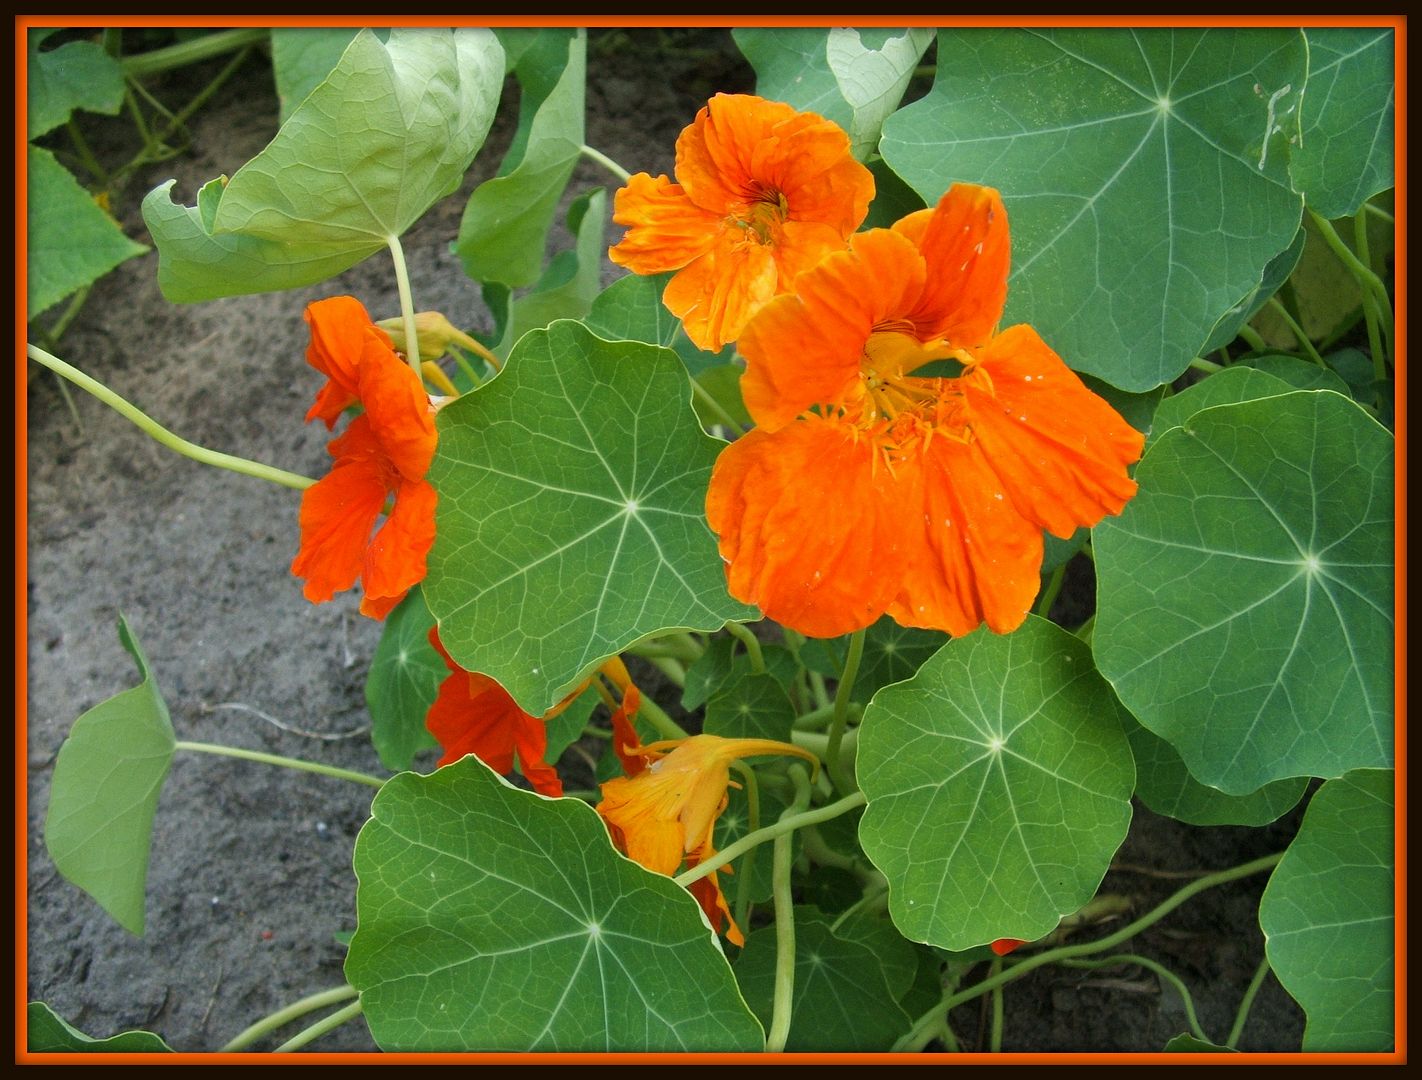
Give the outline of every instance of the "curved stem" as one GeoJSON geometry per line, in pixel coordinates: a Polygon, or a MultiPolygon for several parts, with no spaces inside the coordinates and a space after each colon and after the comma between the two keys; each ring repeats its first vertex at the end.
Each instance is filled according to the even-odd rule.
{"type": "Polygon", "coordinates": [[[27,355],[88,392],[129,420],[160,444],[196,461],[300,490],[310,487],[317,482],[313,479],[246,459],[204,448],[179,437],[158,424],[144,413],[102,384],[65,362],[32,344],[27,344],[27,355]]]}
{"type": "Polygon", "coordinates": [[[1235,1048],[1243,1032],[1251,1008],[1255,998],[1270,970],[1270,964],[1266,956],[1261,962],[1243,996],[1233,1024],[1226,1040],[1225,1046],[1231,1049],[1235,1048]]]}
{"type": "MultiPolygon", "coordinates": [[[[748,835],[760,829],[760,809],[759,786],[755,770],[742,761],[736,760],[731,766],[743,782],[748,804],[748,835]]],[[[754,876],[754,859],[747,858],[740,868],[735,907],[735,920],[738,927],[748,928],[748,915],[750,904],[750,893],[754,876]]]]}
{"type": "Polygon", "coordinates": [[[692,377],[691,384],[694,396],[714,415],[719,422],[733,432],[739,433],[744,430],[743,425],[735,420],[725,409],[696,379],[692,377]]]}
{"type": "Polygon", "coordinates": [[[675,877],[675,882],[683,888],[706,876],[738,858],[746,852],[766,842],[805,826],[830,820],[868,803],[862,792],[855,792],[837,801],[819,808],[788,816],[783,814],[778,821],[743,837],[705,861],[675,877]]]}
{"type": "Polygon", "coordinates": [[[1244,340],[1254,352],[1267,352],[1269,347],[1260,334],[1247,324],[1241,326],[1237,333],[1238,337],[1244,340]]]}
{"type": "Polygon", "coordinates": [[[730,634],[744,645],[748,654],[753,671],[757,673],[764,673],[766,669],[761,645],[756,635],[743,624],[732,622],[727,622],[724,627],[730,634]]]}
{"type": "Polygon", "coordinates": [[[1095,960],[1071,959],[1059,961],[1065,967],[1093,969],[1120,964],[1130,964],[1146,968],[1171,984],[1180,995],[1184,1006],[1187,1022],[1192,1034],[1202,1042],[1212,1042],[1199,1023],[1191,994],[1182,979],[1163,965],[1149,958],[1135,954],[1118,954],[1095,960]]]}
{"type": "Polygon", "coordinates": [[[1395,218],[1392,214],[1369,202],[1365,203],[1363,207],[1365,211],[1370,212],[1380,217],[1389,225],[1395,225],[1395,218]]]}
{"type": "Polygon", "coordinates": [[[827,769],[837,788],[843,793],[853,792],[857,786],[851,773],[841,762],[841,748],[848,717],[849,700],[862,656],[866,629],[862,627],[851,635],[847,657],[836,689],[834,701],[834,715],[829,729],[826,756],[827,769]]]}
{"type": "MultiPolygon", "coordinates": [[[[766,1053],[783,1053],[788,1036],[793,1008],[795,966],[795,930],[791,884],[791,867],[793,859],[792,833],[788,830],[775,838],[772,877],[777,947],[771,1021],[766,1039],[766,1053]]],[[[781,823],[793,817],[809,805],[811,790],[804,769],[797,764],[790,767],[789,774],[796,787],[796,794],[791,806],[781,815],[781,823]]]]}
{"type": "Polygon", "coordinates": [[[1267,300],[1267,304],[1286,325],[1298,340],[1302,349],[1306,351],[1311,359],[1320,366],[1326,367],[1325,363],[1307,334],[1276,295],[1267,300]]]}
{"type": "Polygon", "coordinates": [[[313,994],[259,1020],[245,1029],[220,1049],[221,1053],[235,1052],[245,1048],[263,1036],[311,1012],[329,1005],[333,1005],[357,996],[358,992],[350,985],[343,986],[313,994]]]}
{"type": "Polygon", "coordinates": [[[1066,563],[1063,563],[1054,570],[1035,607],[1035,614],[1043,618],[1048,618],[1052,606],[1061,590],[1066,570],[1066,563]]]}
{"type": "MultiPolygon", "coordinates": [[[[989,1049],[991,1053],[1000,1053],[1002,1048],[1002,1039],[1004,1023],[1004,1010],[1003,989],[1001,985],[991,991],[991,1020],[989,1049]]],[[[998,974],[1002,966],[1002,957],[996,957],[990,968],[990,974],[998,974]]]]}
{"type": "Polygon", "coordinates": [[[378,788],[383,786],[385,780],[366,774],[332,766],[222,745],[179,740],[174,743],[174,749],[206,753],[259,762],[333,777],[378,788]]]}
{"type": "Polygon", "coordinates": [[[392,234],[386,238],[387,245],[392,255],[405,330],[405,344],[406,358],[418,378],[422,373],[415,313],[407,268],[401,243],[398,237],[392,234]]]}
{"type": "Polygon", "coordinates": [[[1364,289],[1371,289],[1385,307],[1380,313],[1385,326],[1390,332],[1392,323],[1391,304],[1384,283],[1340,238],[1329,221],[1310,208],[1309,213],[1319,234],[1334,253],[1348,268],[1364,289]]]}
{"type": "Polygon", "coordinates": [[[1198,357],[1191,360],[1189,366],[1209,374],[1217,373],[1223,369],[1223,365],[1198,357]]]}
{"type": "Polygon", "coordinates": [[[197,63],[215,56],[266,40],[269,34],[268,29],[248,28],[221,31],[193,40],[129,57],[120,62],[124,75],[138,78],[197,63]]]}
{"type": "MultiPolygon", "coordinates": [[[[1363,308],[1370,349],[1373,361],[1375,380],[1380,382],[1386,380],[1386,359],[1383,353],[1378,321],[1377,301],[1372,289],[1365,287],[1363,291],[1363,308]]],[[[1358,214],[1355,219],[1355,240],[1360,260],[1364,265],[1371,265],[1367,235],[1367,222],[1365,214],[1358,214]]]]}
{"type": "Polygon", "coordinates": [[[628,171],[606,155],[584,143],[580,148],[581,155],[601,165],[620,180],[625,185],[630,181],[631,175],[628,171]]]}
{"type": "Polygon", "coordinates": [[[286,1053],[301,1048],[331,1030],[351,1020],[362,1012],[362,1005],[359,999],[349,1005],[298,1033],[286,1042],[275,1048],[274,1053],[286,1053]]]}
{"type": "Polygon", "coordinates": [[[689,737],[689,733],[674,720],[649,696],[644,696],[641,700],[639,714],[655,727],[662,737],[668,739],[684,739],[689,737]]]}
{"type": "Polygon", "coordinates": [[[685,687],[686,671],[684,666],[678,658],[667,656],[644,657],[659,670],[672,682],[679,687],[685,687]]]}

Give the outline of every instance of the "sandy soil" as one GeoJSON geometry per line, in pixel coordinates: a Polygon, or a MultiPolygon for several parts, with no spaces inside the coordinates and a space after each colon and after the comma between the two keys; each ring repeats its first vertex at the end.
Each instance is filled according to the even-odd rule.
{"type": "MultiPolygon", "coordinates": [[[[297,544],[295,492],[199,465],[164,450],[101,404],[75,390],[76,422],[49,373],[38,373],[29,392],[28,552],[29,826],[28,992],[95,1037],[137,1027],[157,1031],[180,1050],[215,1050],[250,1022],[307,994],[342,984],[343,949],[334,936],[355,925],[351,848],[369,807],[370,789],[334,780],[196,754],[178,755],[159,805],[149,875],[146,937],[133,938],[58,874],[45,854],[41,834],[54,755],[77,715],[137,681],[114,630],[122,611],[146,650],[181,739],[219,742],[383,774],[367,738],[363,685],[380,627],[357,614],[354,594],[317,607],[306,602],[288,569],[297,544]],[[224,702],[247,705],[332,739],[291,734],[224,702]]],[[[156,286],[157,254],[149,253],[100,281],[59,352],[183,436],[203,445],[319,477],[327,468],[325,428],[300,423],[320,380],[305,364],[304,304],[329,295],[353,293],[379,318],[399,310],[388,261],[378,257],[316,288],[185,306],[168,305],[156,286]]],[[[670,172],[675,135],[715,90],[749,90],[754,81],[724,32],[701,35],[690,49],[660,53],[660,31],[596,34],[589,54],[588,141],[631,169],[670,172]]],[[[1005,1050],[1156,1049],[1185,1027],[1177,996],[1138,968],[1113,972],[1048,971],[1008,988],[1005,1050]]],[[[1263,878],[1200,897],[1137,946],[1174,966],[1194,990],[1206,1029],[1222,1036],[1263,949],[1254,914],[1263,878]]],[[[194,124],[192,152],[138,176],[117,208],[130,235],[144,235],[136,204],[150,187],[176,175],[175,196],[190,201],[200,183],[245,163],[275,132],[277,109],[267,65],[256,59],[194,124]]],[[[503,114],[462,191],[434,208],[404,239],[418,307],[442,309],[456,324],[488,329],[490,315],[449,249],[468,190],[492,173],[512,130],[503,114]]],[[[1188,828],[1141,810],[1121,861],[1168,870],[1219,869],[1284,846],[1297,818],[1264,830],[1188,828]]],[[[1296,1050],[1303,1016],[1271,978],[1256,1004],[1244,1048],[1296,1050]]],[[[1134,896],[1141,911],[1183,883],[1127,870],[1109,877],[1106,887],[1134,896]]],[[[312,1050],[373,1050],[366,1026],[357,1020],[324,1037],[312,1050]]],[[[980,1025],[976,1006],[954,1015],[968,1049],[980,1025]]],[[[583,165],[571,190],[610,182],[597,166],[583,165]]]]}

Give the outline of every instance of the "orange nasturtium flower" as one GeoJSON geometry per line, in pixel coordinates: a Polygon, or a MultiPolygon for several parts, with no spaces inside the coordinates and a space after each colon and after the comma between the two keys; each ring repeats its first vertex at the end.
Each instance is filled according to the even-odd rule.
{"type": "Polygon", "coordinates": [[[744,400],[758,427],[722,451],[713,472],[706,509],[727,567],[730,594],[809,636],[834,636],[867,626],[886,612],[901,624],[966,635],[984,622],[997,633],[1020,626],[1038,590],[1043,528],[1062,537],[1120,511],[1137,489],[1126,468],[1139,457],[1144,438],[1075,375],[1027,324],[995,332],[1005,302],[1009,261],[1008,220],[998,192],[987,187],[955,185],[934,208],[911,214],[891,227],[856,234],[846,251],[830,255],[797,279],[794,293],[774,298],[750,321],[737,345],[749,365],[741,381],[744,400]],[[914,374],[935,360],[962,364],[956,378],[914,374]]]}
{"type": "Polygon", "coordinates": [[[304,492],[300,512],[301,544],[291,572],[305,581],[304,595],[313,602],[324,602],[361,580],[364,591],[361,612],[382,620],[426,574],[426,557],[434,539],[435,490],[425,479],[437,442],[430,398],[407,363],[393,350],[389,337],[372,324],[364,306],[347,295],[313,303],[305,311],[312,333],[307,362],[328,377],[306,419],[320,419],[331,429],[345,408],[358,402],[365,408],[327,448],[335,461],[330,472],[304,492]],[[372,537],[378,519],[390,497],[395,500],[390,515],[372,537]]]}
{"type": "MultiPolygon", "coordinates": [[[[673,876],[684,861],[691,868],[715,855],[713,833],[715,823],[728,804],[729,768],[733,761],[749,756],[794,754],[819,764],[812,753],[790,744],[761,739],[729,739],[703,733],[680,740],[662,741],[627,750],[630,755],[651,760],[636,776],[615,778],[601,785],[602,799],[597,808],[618,847],[636,862],[657,873],[673,876]]],[[[717,933],[725,920],[728,940],[739,946],[745,941],[734,921],[713,872],[689,886],[717,933]]]]}
{"type": "Polygon", "coordinates": [[[795,276],[832,251],[841,250],[864,219],[875,189],[872,174],[852,158],[848,136],[836,125],[817,115],[752,96],[717,94],[682,133],[676,143],[675,183],[663,175],[635,174],[615,196],[614,222],[629,227],[622,241],[608,250],[612,261],[642,275],[679,270],[667,285],[662,301],[680,319],[690,340],[703,350],[716,351],[737,338],[747,319],[764,303],[789,288],[795,276]]]}

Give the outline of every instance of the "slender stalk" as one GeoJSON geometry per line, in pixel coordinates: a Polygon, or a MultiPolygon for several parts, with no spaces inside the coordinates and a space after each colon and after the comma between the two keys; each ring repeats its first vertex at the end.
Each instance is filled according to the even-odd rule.
{"type": "Polygon", "coordinates": [[[616,162],[596,149],[584,144],[580,148],[581,155],[601,165],[620,180],[625,185],[631,180],[631,174],[616,162]]]}
{"type": "Polygon", "coordinates": [[[1074,631],[1075,636],[1090,644],[1093,634],[1096,615],[1093,613],[1083,624],[1074,631]]]}
{"type": "MultiPolygon", "coordinates": [[[[771,1022],[767,1034],[765,1050],[769,1053],[783,1052],[788,1036],[793,1007],[795,955],[795,930],[791,884],[791,867],[793,859],[792,833],[788,830],[775,838],[774,845],[772,884],[777,946],[771,1022]]],[[[804,769],[797,764],[790,767],[789,774],[796,787],[796,795],[792,804],[781,816],[781,823],[804,811],[810,802],[811,790],[804,769]]]]}
{"type": "MultiPolygon", "coordinates": [[[[1192,997],[1187,986],[1175,973],[1152,959],[1136,954],[1118,954],[1105,958],[1092,960],[1078,959],[1067,959],[1059,961],[1062,966],[1085,969],[1093,969],[1121,964],[1130,964],[1146,968],[1172,985],[1180,995],[1185,1009],[1187,1023],[1193,1035],[1202,1042],[1212,1042],[1199,1023],[1192,997]]],[[[997,987],[995,993],[1002,988],[997,987]]]]}
{"type": "MultiPolygon", "coordinates": [[[[748,806],[748,835],[760,829],[760,809],[759,786],[755,770],[740,760],[732,763],[733,769],[741,779],[746,793],[748,806]]],[[[749,925],[750,893],[754,876],[754,859],[747,858],[740,867],[735,908],[735,922],[745,931],[749,925]]]]}
{"type": "Polygon", "coordinates": [[[1261,962],[1243,996],[1234,1021],[1225,1043],[1226,1047],[1234,1050],[1242,1034],[1253,1002],[1270,970],[1270,964],[1266,956],[1261,962]]]}
{"type": "Polygon", "coordinates": [[[849,713],[848,706],[862,656],[866,631],[864,627],[851,634],[847,658],[836,688],[834,703],[834,713],[829,730],[826,757],[827,770],[839,791],[846,794],[855,790],[857,786],[852,775],[841,761],[841,748],[849,713]]]}
{"type": "Polygon", "coordinates": [[[684,739],[689,737],[689,733],[674,720],[649,696],[644,696],[641,700],[639,714],[655,727],[662,737],[668,739],[684,739]]]}
{"type": "Polygon", "coordinates": [[[1063,584],[1066,568],[1065,562],[1054,570],[1035,607],[1035,614],[1043,618],[1049,618],[1052,606],[1060,592],[1063,584]]]}
{"type": "MultiPolygon", "coordinates": [[[[1376,298],[1371,289],[1363,287],[1363,308],[1370,349],[1372,355],[1375,380],[1380,382],[1386,380],[1386,359],[1383,353],[1380,333],[1376,298]]],[[[1355,216],[1355,242],[1360,260],[1366,266],[1371,266],[1367,235],[1367,221],[1365,213],[1355,216]]]]}
{"type": "Polygon", "coordinates": [[[267,1034],[315,1010],[342,1002],[357,996],[358,992],[351,985],[343,986],[313,994],[255,1022],[236,1036],[218,1051],[224,1053],[240,1051],[267,1034]]]}
{"type": "Polygon", "coordinates": [[[833,803],[790,816],[782,815],[778,821],[745,836],[718,852],[711,858],[685,871],[674,879],[677,884],[685,887],[721,868],[761,844],[805,826],[830,820],[866,804],[868,799],[862,793],[857,791],[833,803]]]}
{"type": "Polygon", "coordinates": [[[112,183],[108,173],[95,157],[75,118],[71,115],[66,124],[66,131],[83,167],[88,170],[95,182],[103,189],[108,189],[112,183]]]}
{"type": "Polygon", "coordinates": [[[92,285],[86,285],[76,292],[60,316],[51,327],[48,332],[48,338],[51,343],[57,343],[81,310],[91,290],[92,285]]]}
{"type": "MultiPolygon", "coordinates": [[[[1004,1012],[1003,987],[999,986],[994,988],[990,995],[991,1005],[991,1021],[989,1047],[990,1053],[1000,1053],[1002,1048],[1002,1039],[1004,1023],[1004,1012]]],[[[1002,958],[998,957],[993,962],[990,968],[990,974],[997,974],[1001,971],[1002,963],[1002,958]]]]}
{"type": "Polygon", "coordinates": [[[679,645],[663,639],[629,647],[625,652],[647,659],[651,659],[661,657],[674,659],[688,663],[693,662],[699,657],[679,645]]]}
{"type": "Polygon", "coordinates": [[[285,1053],[294,1051],[304,1046],[330,1031],[354,1018],[362,1012],[362,1005],[359,999],[344,1008],[313,1024],[274,1049],[273,1053],[285,1053]]]}
{"type": "Polygon", "coordinates": [[[263,41],[270,32],[262,27],[220,31],[203,37],[126,58],[120,62],[125,76],[140,78],[192,64],[263,41]]]}
{"type": "Polygon", "coordinates": [[[1309,358],[1320,366],[1326,367],[1325,363],[1309,337],[1278,297],[1274,295],[1266,303],[1286,325],[1298,340],[1302,348],[1309,354],[1309,358]]]}
{"type": "Polygon", "coordinates": [[[1379,314],[1385,328],[1391,333],[1392,323],[1391,302],[1383,282],[1346,244],[1338,235],[1329,221],[1310,209],[1309,214],[1320,235],[1334,253],[1348,268],[1365,290],[1372,289],[1383,307],[1379,314]]]}
{"type": "Polygon", "coordinates": [[[1364,203],[1364,210],[1382,218],[1388,225],[1395,225],[1395,220],[1394,216],[1376,205],[1369,203],[1364,203]]]}
{"type": "Polygon", "coordinates": [[[316,483],[313,479],[246,459],[200,447],[170,432],[104,385],[65,362],[32,344],[27,344],[27,355],[85,390],[128,419],[156,441],[182,455],[203,463],[272,482],[302,491],[316,483]]]}
{"type": "Polygon", "coordinates": [[[207,102],[240,67],[251,53],[251,46],[244,48],[193,98],[173,117],[169,135],[179,128],[207,102]]]}
{"type": "MultiPolygon", "coordinates": [[[[469,380],[473,387],[477,388],[482,384],[483,380],[482,376],[476,372],[473,366],[458,348],[450,350],[459,368],[469,380]]],[[[486,351],[483,346],[479,346],[479,350],[486,351]]]]}
{"type": "Polygon", "coordinates": [[[387,245],[392,255],[405,330],[405,348],[407,360],[418,378],[421,374],[421,365],[417,329],[415,319],[415,312],[407,269],[402,246],[398,237],[392,234],[386,238],[387,245]]]}
{"type": "Polygon", "coordinates": [[[1189,366],[1194,369],[1202,371],[1209,375],[1223,370],[1223,365],[1198,357],[1191,360],[1189,366]]]}
{"type": "Polygon", "coordinates": [[[691,382],[694,395],[719,422],[733,432],[738,433],[743,430],[743,425],[736,421],[694,377],[691,382]]]}
{"type": "Polygon", "coordinates": [[[759,640],[754,633],[741,623],[729,622],[724,626],[728,632],[745,646],[754,672],[763,673],[766,671],[762,649],[759,640]]]}
{"type": "Polygon", "coordinates": [[[668,656],[658,656],[656,657],[645,657],[652,665],[656,667],[671,681],[679,687],[685,687],[686,671],[684,666],[678,659],[668,656]]]}
{"type": "Polygon", "coordinates": [[[827,692],[823,676],[818,671],[808,671],[808,677],[815,701],[817,709],[833,709],[832,702],[827,692]]]}
{"type": "Polygon", "coordinates": [[[423,361],[421,367],[426,384],[433,387],[441,393],[451,397],[459,397],[459,392],[441,368],[433,361],[423,361]]]}
{"type": "Polygon", "coordinates": [[[1267,352],[1269,348],[1262,336],[1246,323],[1238,330],[1238,337],[1244,340],[1254,352],[1267,352]]]}
{"type": "Polygon", "coordinates": [[[831,933],[835,931],[851,917],[864,911],[883,907],[887,905],[888,895],[887,887],[880,888],[876,885],[867,888],[865,894],[857,901],[838,915],[831,925],[831,933]]]}
{"type": "Polygon", "coordinates": [[[333,777],[378,788],[382,787],[385,781],[367,774],[332,766],[222,745],[178,740],[175,744],[175,749],[206,753],[259,762],[333,777]]]}

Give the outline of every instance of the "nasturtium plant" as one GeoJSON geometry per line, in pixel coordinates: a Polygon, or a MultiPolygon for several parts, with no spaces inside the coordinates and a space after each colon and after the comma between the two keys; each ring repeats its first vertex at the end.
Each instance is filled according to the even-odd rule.
{"type": "MultiPolygon", "coordinates": [[[[111,181],[90,167],[94,197],[67,170],[84,157],[83,114],[146,101],[172,121],[145,152],[184,129],[135,74],[240,49],[197,103],[245,61],[271,57],[272,141],[179,203],[170,179],[143,200],[162,295],[181,304],[317,285],[385,247],[393,260],[345,280],[373,296],[305,296],[303,339],[265,343],[311,397],[260,403],[275,456],[304,419],[326,446],[316,478],[188,442],[50,351],[79,300],[26,353],[184,455],[290,489],[282,570],[314,605],[356,590],[350,610],[380,624],[360,670],[376,772],[179,738],[192,709],[167,705],[127,624],[119,627],[141,682],[81,714],[55,760],[44,837],[52,864],[132,934],[143,933],[149,844],[165,776],[178,753],[229,755],[376,789],[352,856],[356,910],[341,917],[344,982],[276,1009],[222,1046],[302,1048],[359,1016],[347,1038],[393,1052],[901,1052],[1035,1049],[1061,1045],[1008,984],[1070,968],[1142,968],[1183,1000],[1185,1020],[1109,1048],[1176,1054],[1265,1048],[1394,1054],[1396,537],[1393,144],[1396,21],[1349,27],[798,28],[697,31],[727,79],[685,100],[680,33],[593,33],[577,28],[285,28],[215,34],[186,49],[125,53],[132,36],[28,43],[30,310],[43,312],[140,250],[105,214],[111,181]],[[1206,1031],[1191,996],[1210,972],[1178,977],[1166,919],[1204,891],[1226,887],[1236,920],[1270,870],[1257,922],[1223,927],[1251,980],[1220,974],[1208,991],[1238,1007],[1230,1030],[1206,1031]],[[609,59],[622,55],[669,85],[685,114],[616,148],[589,145],[620,113],[590,118],[609,59]],[[1187,862],[1189,829],[1221,825],[1250,861],[1187,862]],[[1149,907],[1122,880],[1186,867],[1193,880],[1149,907]],[[435,274],[409,272],[400,237],[428,244],[436,224],[435,274]],[[1249,1018],[1259,992],[1298,1023],[1292,1035],[1249,1018]],[[491,130],[502,161],[478,158],[491,130]]],[[[161,1052],[186,1042],[136,1016],[92,1040],[55,1013],[31,993],[28,1052],[161,1052]]]]}

